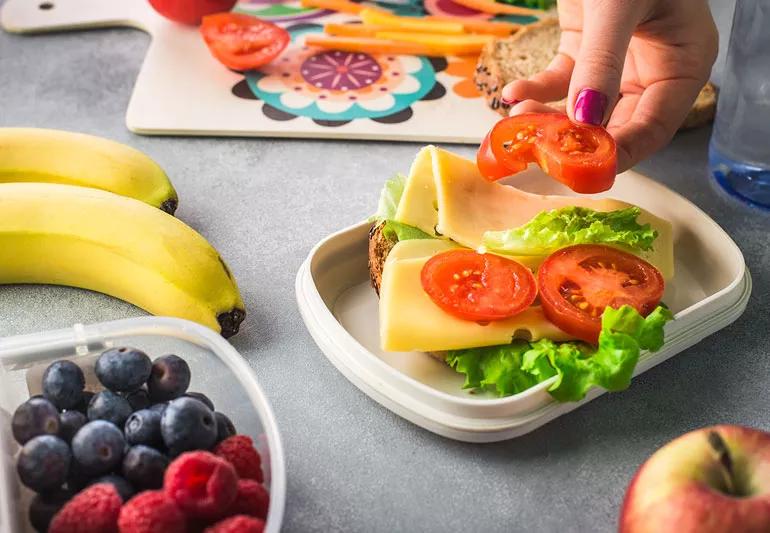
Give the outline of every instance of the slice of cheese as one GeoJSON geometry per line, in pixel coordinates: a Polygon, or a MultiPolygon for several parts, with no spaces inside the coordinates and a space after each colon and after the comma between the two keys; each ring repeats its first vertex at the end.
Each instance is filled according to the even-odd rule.
{"type": "MultiPolygon", "coordinates": [[[[430,234],[436,232],[464,246],[475,249],[481,246],[484,232],[510,229],[523,225],[542,211],[571,206],[587,207],[599,211],[609,211],[629,207],[630,204],[615,199],[541,195],[529,193],[500,183],[486,181],[479,172],[475,162],[429,145],[420,151],[413,165],[396,216],[397,221],[414,226],[430,234]],[[426,163],[430,156],[432,166],[426,163]]],[[[652,251],[638,254],[658,268],[667,280],[673,278],[674,267],[672,231],[670,223],[643,210],[639,218],[639,223],[649,223],[659,234],[652,251]]],[[[544,257],[515,257],[530,268],[537,268],[544,257]]]]}
{"type": "Polygon", "coordinates": [[[437,306],[422,288],[421,271],[427,260],[433,255],[457,247],[450,242],[436,239],[404,241],[397,243],[390,253],[384,266],[380,293],[379,314],[380,336],[382,349],[388,351],[437,351],[507,344],[515,338],[533,339],[548,338],[556,341],[573,339],[546,319],[540,307],[533,306],[516,316],[484,325],[454,317],[437,306]]]}

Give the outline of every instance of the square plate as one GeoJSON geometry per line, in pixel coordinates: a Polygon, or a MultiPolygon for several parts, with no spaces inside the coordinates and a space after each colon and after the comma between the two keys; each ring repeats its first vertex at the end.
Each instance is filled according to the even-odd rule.
{"type": "MultiPolygon", "coordinates": [[[[545,381],[523,392],[503,398],[462,390],[463,376],[422,352],[384,352],[379,347],[378,298],[370,286],[367,265],[369,223],[364,222],[327,237],[313,249],[296,277],[296,293],[301,314],[312,336],[330,361],[353,383],[376,401],[414,423],[449,438],[472,442],[492,442],[520,436],[606,392],[594,387],[581,402],[557,403],[547,391],[553,379],[545,381]]],[[[598,195],[616,198],[636,205],[673,223],[676,275],[667,285],[664,300],[675,314],[675,320],[666,326],[666,344],[659,352],[643,352],[635,371],[637,375],[691,346],[737,319],[745,309],[751,290],[751,279],[739,248],[715,222],[691,202],[651,179],[629,170],[619,176],[611,192],[598,195]]],[[[506,182],[534,193],[573,195],[567,188],[543,175],[538,169],[531,168],[506,182]]]]}

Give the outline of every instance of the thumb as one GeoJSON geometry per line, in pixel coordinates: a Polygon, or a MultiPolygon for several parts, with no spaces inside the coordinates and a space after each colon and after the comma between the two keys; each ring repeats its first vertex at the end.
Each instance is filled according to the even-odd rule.
{"type": "Polygon", "coordinates": [[[567,108],[571,119],[579,122],[597,125],[606,123],[618,98],[625,58],[631,37],[638,23],[641,19],[640,5],[648,3],[635,0],[583,0],[583,26],[581,43],[570,83],[567,108]]]}

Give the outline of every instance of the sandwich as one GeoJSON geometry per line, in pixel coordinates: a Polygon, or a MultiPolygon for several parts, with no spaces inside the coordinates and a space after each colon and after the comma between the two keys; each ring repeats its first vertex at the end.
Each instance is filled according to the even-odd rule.
{"type": "Polygon", "coordinates": [[[511,396],[556,376],[548,391],[558,401],[578,401],[595,385],[613,391],[627,388],[642,350],[656,351],[664,345],[664,325],[674,317],[661,301],[665,285],[674,275],[672,224],[639,207],[618,200],[583,196],[546,196],[529,193],[482,175],[476,162],[430,145],[419,151],[407,175],[396,175],[385,183],[369,235],[369,270],[372,286],[379,296],[379,327],[381,347],[384,351],[429,353],[465,376],[465,388],[495,396],[511,396]]]}

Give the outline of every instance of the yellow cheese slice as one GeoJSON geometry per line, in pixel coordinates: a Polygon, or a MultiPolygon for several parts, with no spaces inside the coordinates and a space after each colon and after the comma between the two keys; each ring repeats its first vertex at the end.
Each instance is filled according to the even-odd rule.
{"type": "MultiPolygon", "coordinates": [[[[481,246],[484,232],[504,230],[521,226],[543,211],[571,206],[581,206],[600,211],[608,211],[630,207],[628,203],[613,199],[531,194],[500,183],[486,181],[480,174],[475,162],[444,150],[429,146],[420,151],[414,163],[396,215],[396,221],[415,226],[429,234],[436,232],[464,246],[475,249],[481,246]],[[426,161],[429,155],[432,161],[430,172],[426,161]]],[[[643,210],[638,222],[649,223],[659,234],[652,251],[638,254],[658,268],[666,280],[673,278],[674,266],[672,230],[670,223],[643,210]]],[[[544,257],[515,257],[534,270],[544,257]]]]}
{"type": "Polygon", "coordinates": [[[429,235],[435,235],[435,228],[437,221],[436,188],[433,169],[434,147],[428,146],[420,150],[411,166],[405,187],[395,215],[395,220],[418,228],[429,235]]]}
{"type": "Polygon", "coordinates": [[[422,288],[420,275],[425,262],[433,255],[455,247],[449,242],[435,239],[400,241],[390,253],[384,267],[380,292],[379,317],[381,348],[387,351],[437,351],[507,344],[515,338],[533,339],[548,338],[556,341],[573,339],[569,335],[560,330],[546,319],[540,307],[533,306],[516,316],[484,325],[454,317],[437,306],[422,288]]]}

